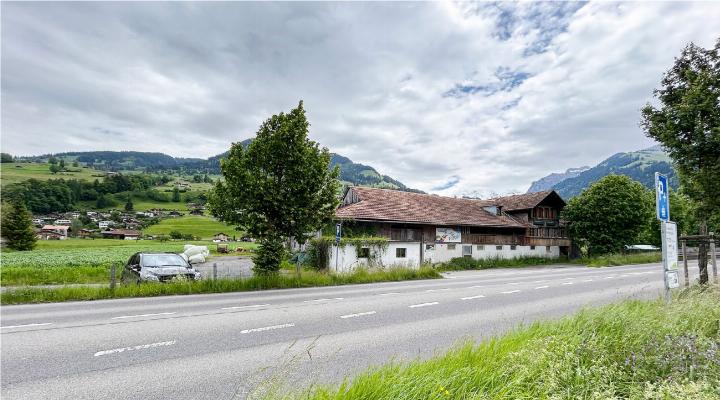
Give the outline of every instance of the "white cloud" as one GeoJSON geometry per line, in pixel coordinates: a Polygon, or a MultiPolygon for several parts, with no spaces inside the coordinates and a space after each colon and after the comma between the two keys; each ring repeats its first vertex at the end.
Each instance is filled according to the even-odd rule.
{"type": "Polygon", "coordinates": [[[309,3],[113,3],[53,4],[6,3],[2,15],[2,143],[4,151],[29,154],[75,150],[125,150],[158,151],[177,156],[206,157],[225,151],[231,142],[250,137],[265,118],[305,100],[313,138],[338,153],[374,167],[412,187],[448,194],[524,191],[530,182],[554,171],[597,162],[615,152],[634,150],[651,144],[638,127],[640,110],[681,48],[690,41],[709,47],[719,35],[720,6],[712,3],[558,3],[309,3]]]}

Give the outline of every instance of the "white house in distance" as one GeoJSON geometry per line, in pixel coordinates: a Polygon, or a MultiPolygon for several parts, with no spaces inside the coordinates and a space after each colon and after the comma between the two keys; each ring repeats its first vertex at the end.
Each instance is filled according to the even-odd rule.
{"type": "Polygon", "coordinates": [[[379,254],[370,255],[371,248],[357,249],[353,246],[331,247],[328,262],[328,268],[336,269],[336,250],[338,254],[337,271],[348,271],[359,265],[367,265],[372,257],[374,262],[385,266],[396,265],[416,267],[425,262],[432,263],[446,262],[455,257],[471,257],[477,259],[530,257],[556,257],[569,254],[570,242],[559,219],[559,214],[566,203],[555,191],[548,191],[502,197],[486,200],[446,197],[385,189],[358,187],[350,187],[345,192],[341,205],[336,211],[336,219],[353,228],[375,230],[375,235],[389,239],[389,245],[379,254]]]}
{"type": "Polygon", "coordinates": [[[114,225],[114,221],[111,221],[105,220],[103,221],[99,221],[98,224],[99,228],[102,229],[106,229],[114,225]]]}
{"type": "Polygon", "coordinates": [[[56,225],[62,225],[69,226],[71,225],[71,221],[67,219],[58,219],[53,223],[56,225]]]}

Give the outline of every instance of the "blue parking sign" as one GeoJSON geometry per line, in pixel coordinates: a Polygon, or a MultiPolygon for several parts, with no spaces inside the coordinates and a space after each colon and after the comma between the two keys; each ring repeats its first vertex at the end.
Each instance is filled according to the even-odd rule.
{"type": "Polygon", "coordinates": [[[656,172],[655,175],[656,199],[656,214],[658,219],[662,221],[669,221],[670,217],[669,216],[670,211],[669,206],[669,188],[668,183],[667,176],[661,174],[656,172]]]}

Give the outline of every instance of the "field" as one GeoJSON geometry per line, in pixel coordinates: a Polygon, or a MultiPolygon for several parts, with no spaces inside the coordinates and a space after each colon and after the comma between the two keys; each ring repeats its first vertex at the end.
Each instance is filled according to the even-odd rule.
{"type": "Polygon", "coordinates": [[[101,179],[106,173],[91,168],[75,167],[69,165],[66,167],[74,172],[62,172],[55,174],[50,173],[49,168],[49,164],[45,163],[2,163],[0,166],[0,181],[2,186],[12,183],[21,182],[33,178],[38,180],[61,179],[74,179],[92,181],[95,179],[101,179]]]}
{"type": "MultiPolygon", "coordinates": [[[[61,241],[39,241],[36,249],[32,251],[11,251],[3,250],[0,254],[0,285],[5,286],[77,283],[98,283],[107,282],[109,278],[109,271],[111,263],[124,264],[132,254],[142,251],[171,252],[181,252],[185,244],[207,245],[212,254],[216,254],[216,244],[205,241],[174,241],[164,242],[144,240],[138,241],[130,241],[106,239],[87,240],[81,239],[70,239],[61,241]]],[[[232,243],[233,247],[241,247],[253,249],[257,246],[253,243],[232,243]]]]}
{"type": "Polygon", "coordinates": [[[242,236],[242,233],[235,231],[233,227],[220,222],[209,216],[189,215],[176,218],[167,218],[158,223],[147,228],[143,233],[153,235],[167,235],[172,231],[176,230],[184,234],[190,234],[205,239],[212,239],[215,234],[220,233],[224,233],[232,237],[234,235],[238,237],[242,236]]]}
{"type": "Polygon", "coordinates": [[[669,305],[662,300],[646,301],[631,300],[597,309],[585,310],[576,315],[552,322],[538,322],[509,334],[477,344],[469,342],[460,343],[448,352],[430,359],[401,364],[395,363],[370,369],[336,387],[314,386],[303,393],[281,393],[277,382],[269,388],[268,399],[291,398],[317,400],[344,399],[519,399],[658,399],[670,400],[693,399],[720,399],[720,307],[720,287],[680,291],[669,305]]]}

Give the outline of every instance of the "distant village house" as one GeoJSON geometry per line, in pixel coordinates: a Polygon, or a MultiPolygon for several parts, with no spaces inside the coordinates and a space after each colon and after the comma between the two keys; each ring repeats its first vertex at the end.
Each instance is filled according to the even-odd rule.
{"type": "Polygon", "coordinates": [[[135,230],[117,229],[113,230],[103,231],[102,234],[104,238],[126,240],[136,240],[140,238],[142,232],[135,230]]]}

